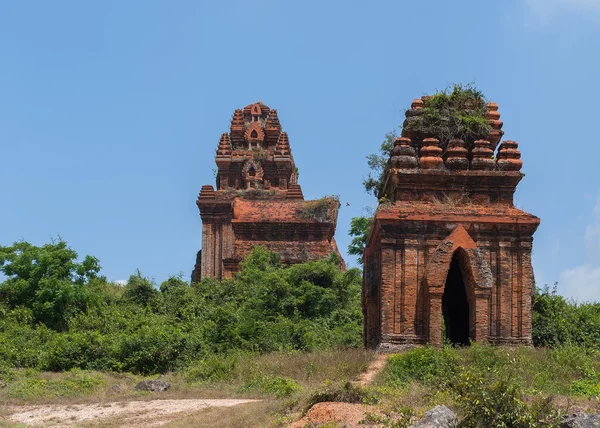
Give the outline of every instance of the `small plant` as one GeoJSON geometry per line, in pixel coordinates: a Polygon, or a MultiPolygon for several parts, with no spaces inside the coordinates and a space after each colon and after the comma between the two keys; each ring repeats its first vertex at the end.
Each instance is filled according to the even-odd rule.
{"type": "Polygon", "coordinates": [[[57,379],[53,378],[45,378],[43,374],[31,369],[27,369],[16,374],[14,380],[8,384],[8,394],[9,398],[28,399],[47,397],[71,397],[85,394],[93,391],[104,385],[104,381],[101,375],[95,372],[84,371],[77,369],[71,370],[68,374],[57,379]]]}
{"type": "Polygon", "coordinates": [[[597,380],[591,379],[580,379],[582,380],[573,381],[571,388],[574,393],[584,395],[593,398],[597,400],[600,399],[600,384],[597,380]]]}
{"type": "Polygon", "coordinates": [[[258,375],[250,379],[242,388],[242,391],[255,390],[265,393],[274,395],[278,398],[288,397],[302,389],[300,385],[293,379],[286,377],[263,375],[258,375]]]}
{"type": "Polygon", "coordinates": [[[498,372],[494,370],[480,371],[462,367],[459,374],[456,378],[453,387],[457,395],[458,403],[463,413],[463,417],[458,424],[459,428],[509,427],[520,428],[536,428],[540,427],[559,428],[562,424],[562,415],[560,411],[554,409],[549,398],[539,398],[531,404],[523,400],[524,393],[519,384],[506,372],[498,372]]]}
{"type": "Polygon", "coordinates": [[[395,384],[407,383],[414,380],[426,383],[448,383],[458,368],[458,356],[455,350],[450,347],[445,347],[441,351],[431,347],[422,347],[411,349],[403,353],[390,356],[388,360],[388,365],[385,373],[390,383],[395,384]]]}
{"type": "Polygon", "coordinates": [[[228,380],[233,376],[237,361],[235,357],[211,355],[189,366],[185,372],[185,377],[188,382],[197,381],[215,381],[228,380]]]}
{"type": "Polygon", "coordinates": [[[407,428],[413,425],[415,414],[414,408],[404,407],[397,410],[383,409],[382,408],[381,413],[366,412],[364,419],[359,422],[359,424],[371,425],[376,424],[391,428],[407,428]]]}
{"type": "Polygon", "coordinates": [[[404,126],[406,130],[419,132],[439,139],[441,148],[445,148],[449,140],[453,138],[459,138],[465,141],[466,147],[470,148],[477,139],[484,139],[489,136],[491,128],[485,115],[486,111],[486,101],[483,93],[471,84],[454,84],[451,88],[447,88],[425,99],[420,114],[407,119],[404,126]]]}
{"type": "Polygon", "coordinates": [[[314,201],[309,201],[299,210],[298,214],[301,218],[308,219],[314,219],[321,223],[331,221],[337,217],[337,211],[340,205],[339,198],[338,196],[333,196],[329,195],[314,201]]]}

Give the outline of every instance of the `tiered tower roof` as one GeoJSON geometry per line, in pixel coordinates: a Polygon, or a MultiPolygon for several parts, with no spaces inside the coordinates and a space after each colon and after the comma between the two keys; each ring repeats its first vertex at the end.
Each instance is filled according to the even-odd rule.
{"type": "Polygon", "coordinates": [[[216,152],[216,162],[218,169],[215,194],[217,199],[229,199],[242,196],[257,199],[278,199],[282,198],[303,199],[302,192],[297,182],[297,174],[287,133],[283,132],[277,112],[260,101],[234,111],[231,121],[229,132],[222,134],[216,152]]]}
{"type": "Polygon", "coordinates": [[[384,197],[392,202],[467,200],[471,203],[513,205],[513,195],[523,175],[520,171],[522,166],[521,156],[516,141],[504,141],[494,153],[504,133],[497,103],[489,103],[485,104],[485,117],[489,125],[489,132],[481,138],[466,141],[450,136],[446,141],[440,141],[434,133],[408,125],[423,113],[423,107],[427,97],[413,100],[410,108],[406,113],[402,136],[395,141],[384,175],[383,189],[380,197],[384,197]]]}

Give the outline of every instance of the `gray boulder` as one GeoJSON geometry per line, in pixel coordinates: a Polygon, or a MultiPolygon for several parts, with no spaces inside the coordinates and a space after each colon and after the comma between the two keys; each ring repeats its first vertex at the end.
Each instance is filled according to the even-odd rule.
{"type": "Polygon", "coordinates": [[[170,383],[160,380],[143,380],[137,384],[134,388],[136,390],[141,391],[162,392],[167,391],[170,387],[170,383]]]}
{"type": "Polygon", "coordinates": [[[444,405],[440,405],[435,407],[424,414],[424,417],[419,421],[412,425],[411,428],[452,428],[456,421],[456,416],[454,412],[444,405]]]}
{"type": "Polygon", "coordinates": [[[579,413],[575,413],[566,417],[563,422],[563,428],[600,428],[600,414],[591,415],[581,412],[579,413]]]}

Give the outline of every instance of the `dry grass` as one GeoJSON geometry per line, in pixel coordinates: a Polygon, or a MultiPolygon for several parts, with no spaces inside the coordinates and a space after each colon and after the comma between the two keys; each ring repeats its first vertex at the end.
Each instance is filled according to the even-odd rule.
{"type": "Polygon", "coordinates": [[[15,371],[13,379],[7,382],[7,387],[0,390],[0,427],[20,426],[11,424],[5,419],[10,413],[6,406],[59,405],[92,404],[96,405],[111,402],[120,402],[124,404],[132,400],[236,398],[257,398],[263,401],[236,406],[232,408],[209,408],[191,412],[177,413],[161,416],[149,415],[146,411],[137,416],[131,414],[116,416],[95,421],[80,422],[72,421],[77,426],[98,427],[147,426],[148,421],[168,423],[166,426],[232,427],[243,426],[277,426],[297,419],[312,392],[326,384],[334,384],[357,379],[375,357],[372,352],[360,349],[346,349],[337,351],[321,351],[309,353],[274,353],[263,355],[240,355],[232,372],[224,379],[213,381],[190,380],[184,372],[164,375],[160,379],[171,383],[171,388],[165,393],[151,393],[135,391],[134,387],[143,377],[130,374],[93,372],[39,373],[30,370],[15,371]],[[248,388],[249,381],[260,376],[292,379],[301,388],[287,396],[277,399],[274,393],[258,389],[248,388]],[[63,384],[67,381],[72,382],[73,377],[86,387],[71,389],[65,388],[63,384]]]}
{"type": "Polygon", "coordinates": [[[259,402],[246,404],[238,406],[234,408],[208,408],[191,415],[187,415],[170,422],[165,426],[171,428],[187,428],[192,427],[210,428],[224,427],[222,428],[235,427],[266,427],[273,426],[277,418],[274,414],[279,410],[279,404],[273,400],[266,400],[259,402]]]}

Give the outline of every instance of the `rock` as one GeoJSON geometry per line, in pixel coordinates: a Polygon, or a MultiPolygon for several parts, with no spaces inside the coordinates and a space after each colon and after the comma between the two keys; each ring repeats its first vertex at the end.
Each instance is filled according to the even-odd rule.
{"type": "Polygon", "coordinates": [[[425,413],[424,417],[419,421],[411,426],[411,428],[449,428],[453,427],[456,420],[456,415],[448,407],[441,405],[437,406],[425,413]]]}
{"type": "Polygon", "coordinates": [[[562,426],[564,428],[600,428],[600,414],[596,414],[592,415],[581,412],[579,413],[575,413],[565,417],[562,426]]]}
{"type": "Polygon", "coordinates": [[[134,388],[136,390],[141,391],[162,392],[167,391],[170,387],[170,383],[160,380],[143,380],[137,384],[134,388]]]}
{"type": "Polygon", "coordinates": [[[119,385],[117,384],[115,384],[111,386],[110,389],[112,392],[117,394],[121,392],[121,389],[119,385]]]}

